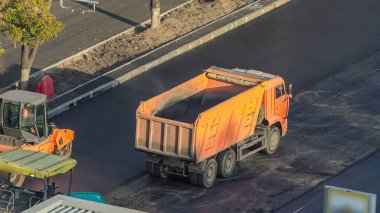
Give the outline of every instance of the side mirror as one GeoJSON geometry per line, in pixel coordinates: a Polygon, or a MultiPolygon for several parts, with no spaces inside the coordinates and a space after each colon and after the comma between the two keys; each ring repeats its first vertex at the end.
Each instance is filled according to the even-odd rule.
{"type": "Polygon", "coordinates": [[[289,88],[288,92],[289,93],[288,96],[289,94],[289,98],[293,98],[292,91],[292,84],[289,84],[289,88]]]}

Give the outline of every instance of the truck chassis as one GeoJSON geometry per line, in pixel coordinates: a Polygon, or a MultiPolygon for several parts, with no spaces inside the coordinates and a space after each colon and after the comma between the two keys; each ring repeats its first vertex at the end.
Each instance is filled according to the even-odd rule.
{"type": "Polygon", "coordinates": [[[190,179],[191,184],[199,185],[207,188],[211,186],[216,177],[216,172],[221,178],[226,178],[232,175],[234,171],[236,162],[239,162],[256,153],[262,151],[268,154],[273,154],[278,148],[280,136],[280,129],[275,125],[270,127],[262,124],[257,126],[254,134],[244,140],[239,142],[223,151],[199,163],[195,164],[193,162],[156,154],[146,153],[146,169],[150,175],[161,178],[166,178],[169,174],[181,176],[190,179]],[[225,165],[219,165],[224,163],[222,158],[229,152],[233,152],[231,156],[235,159],[230,159],[229,166],[227,166],[230,171],[223,175],[226,171],[221,171],[225,165]],[[207,177],[207,173],[211,173],[207,167],[210,161],[214,162],[215,160],[218,169],[212,171],[212,175],[207,177]],[[273,146],[269,142],[275,140],[273,146]],[[199,181],[199,179],[207,179],[204,181],[199,181]],[[274,132],[279,134],[273,134],[274,132]]]}

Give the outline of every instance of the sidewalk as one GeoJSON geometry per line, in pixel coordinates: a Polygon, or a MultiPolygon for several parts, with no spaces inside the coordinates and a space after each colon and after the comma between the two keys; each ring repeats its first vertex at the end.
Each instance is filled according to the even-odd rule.
{"type": "Polygon", "coordinates": [[[291,212],[304,213],[319,213],[323,212],[324,202],[324,186],[329,185],[351,189],[359,191],[367,192],[377,194],[377,212],[380,212],[380,206],[379,208],[380,201],[379,197],[380,197],[380,150],[377,150],[376,152],[349,168],[344,171],[338,175],[320,184],[311,190],[304,194],[282,207],[274,212],[282,212],[287,213],[291,212]]]}
{"type": "MultiPolygon", "coordinates": [[[[146,20],[150,19],[149,1],[143,1],[133,0],[129,1],[121,0],[98,0],[99,4],[95,13],[89,12],[82,13],[82,11],[91,9],[83,4],[77,3],[73,0],[64,0],[64,5],[70,8],[65,9],[61,8],[58,1],[53,1],[52,11],[65,25],[65,29],[59,33],[58,37],[44,44],[39,48],[33,68],[32,72],[35,72],[59,61],[100,42],[112,36],[120,33],[146,20]]],[[[20,47],[14,48],[13,44],[9,42],[6,38],[0,37],[0,46],[6,49],[6,53],[1,56],[0,61],[0,88],[7,86],[16,81],[19,77],[20,51],[20,47]]],[[[173,8],[189,0],[161,0],[161,11],[164,12],[173,8]]]]}

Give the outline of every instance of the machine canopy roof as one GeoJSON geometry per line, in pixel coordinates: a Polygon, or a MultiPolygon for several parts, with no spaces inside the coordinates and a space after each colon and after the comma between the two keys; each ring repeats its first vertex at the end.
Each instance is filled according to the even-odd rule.
{"type": "Polygon", "coordinates": [[[17,90],[10,90],[2,94],[0,94],[0,99],[2,99],[15,102],[27,103],[34,104],[39,103],[46,100],[46,95],[38,93],[30,92],[31,91],[17,90]]]}
{"type": "Polygon", "coordinates": [[[76,160],[70,158],[57,156],[55,155],[39,152],[30,151],[28,150],[15,149],[10,151],[0,153],[0,171],[35,177],[41,179],[65,173],[71,169],[77,164],[76,160]]]}

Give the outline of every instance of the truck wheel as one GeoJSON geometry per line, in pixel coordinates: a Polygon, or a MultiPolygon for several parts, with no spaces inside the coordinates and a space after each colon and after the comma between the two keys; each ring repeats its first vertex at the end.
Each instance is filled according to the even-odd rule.
{"type": "Polygon", "coordinates": [[[275,153],[278,148],[281,136],[278,127],[274,126],[272,126],[270,130],[269,136],[268,139],[266,146],[266,149],[264,149],[264,152],[268,154],[272,154],[275,153]]]}
{"type": "Polygon", "coordinates": [[[197,175],[200,177],[197,177],[198,181],[199,181],[198,184],[203,187],[207,188],[211,187],[214,183],[216,178],[218,167],[217,162],[215,159],[211,158],[212,159],[209,159],[207,163],[204,171],[200,174],[197,175]]]}
{"type": "Polygon", "coordinates": [[[166,179],[168,176],[167,170],[166,169],[163,164],[159,163],[155,163],[147,161],[146,162],[146,169],[149,174],[154,177],[157,177],[162,179],[166,179]]]}
{"type": "Polygon", "coordinates": [[[199,185],[197,181],[197,178],[198,174],[197,173],[189,172],[189,180],[191,184],[195,185],[199,185]]]}
{"type": "Polygon", "coordinates": [[[262,104],[260,107],[258,116],[256,125],[258,125],[262,123],[264,119],[265,115],[264,107],[262,104]]]}
{"type": "Polygon", "coordinates": [[[231,176],[235,169],[236,163],[236,154],[234,150],[230,148],[226,150],[218,155],[217,159],[218,167],[218,176],[223,178],[227,178],[231,176]]]}
{"type": "Polygon", "coordinates": [[[22,175],[18,175],[18,174],[11,173],[10,176],[10,181],[12,184],[13,185],[17,187],[21,187],[23,184],[25,180],[26,176],[22,175]]]}
{"type": "Polygon", "coordinates": [[[164,165],[160,163],[158,164],[154,164],[154,170],[155,176],[162,179],[166,179],[168,177],[168,173],[164,165]]]}
{"type": "Polygon", "coordinates": [[[146,170],[149,175],[153,177],[155,176],[154,169],[154,163],[149,161],[146,161],[146,170]]]}

